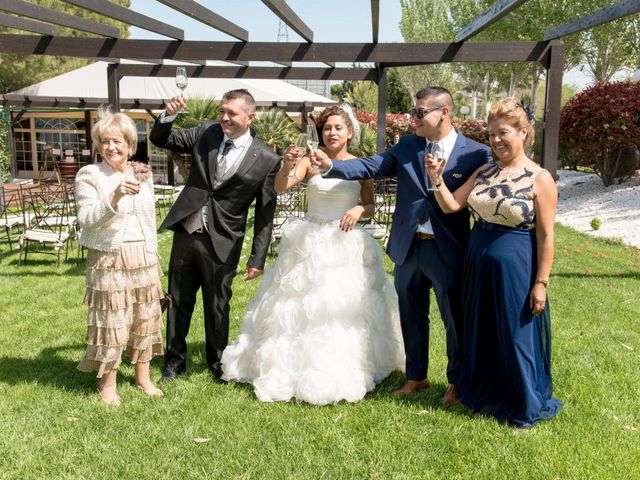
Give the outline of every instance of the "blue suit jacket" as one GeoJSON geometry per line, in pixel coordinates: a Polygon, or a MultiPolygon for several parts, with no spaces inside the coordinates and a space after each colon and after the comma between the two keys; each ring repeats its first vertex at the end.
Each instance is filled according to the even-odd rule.
{"type": "MultiPolygon", "coordinates": [[[[395,209],[390,236],[387,247],[387,253],[395,264],[400,265],[404,262],[414,238],[418,227],[428,216],[431,220],[438,249],[445,263],[453,269],[461,266],[470,234],[470,226],[469,213],[467,209],[451,214],[445,214],[439,207],[433,194],[427,191],[427,180],[424,165],[426,138],[413,135],[406,135],[401,138],[400,142],[385,152],[371,157],[335,162],[327,177],[351,180],[389,177],[396,176],[398,183],[395,209]]],[[[450,191],[454,191],[463,184],[476,169],[483,164],[491,161],[490,149],[486,146],[465,137],[459,133],[453,150],[445,166],[443,179],[450,191]]]]}

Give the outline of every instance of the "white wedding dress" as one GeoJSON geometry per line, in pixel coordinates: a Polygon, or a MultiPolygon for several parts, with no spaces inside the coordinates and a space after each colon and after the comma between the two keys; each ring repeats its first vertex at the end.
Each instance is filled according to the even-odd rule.
{"type": "Polygon", "coordinates": [[[236,340],[222,354],[223,379],[252,383],[258,398],[263,401],[286,401],[292,398],[318,405],[335,403],[343,400],[357,402],[380,381],[394,371],[404,369],[404,351],[401,337],[396,293],[382,266],[382,252],[377,242],[361,228],[343,233],[339,228],[339,220],[347,210],[357,204],[361,188],[359,182],[323,178],[317,174],[309,180],[307,189],[308,211],[305,219],[290,219],[283,233],[278,258],[265,273],[254,300],[249,306],[236,340]]]}

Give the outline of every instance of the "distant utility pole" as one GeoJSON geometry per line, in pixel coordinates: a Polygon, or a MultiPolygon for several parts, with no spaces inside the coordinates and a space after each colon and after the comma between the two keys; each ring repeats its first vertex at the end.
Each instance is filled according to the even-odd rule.
{"type": "Polygon", "coordinates": [[[277,42],[288,42],[289,37],[288,32],[288,28],[286,24],[281,20],[280,19],[278,26],[277,42]]]}

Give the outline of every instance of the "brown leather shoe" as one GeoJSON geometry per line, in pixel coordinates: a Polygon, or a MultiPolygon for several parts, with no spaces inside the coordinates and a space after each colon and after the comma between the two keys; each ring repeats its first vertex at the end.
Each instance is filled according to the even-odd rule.
{"type": "Polygon", "coordinates": [[[457,388],[454,384],[449,384],[449,385],[442,399],[442,405],[445,407],[450,407],[454,405],[459,403],[458,393],[457,388]]]}
{"type": "Polygon", "coordinates": [[[399,388],[393,392],[393,395],[400,396],[407,396],[412,394],[416,392],[430,387],[430,383],[427,379],[419,381],[413,380],[406,380],[404,384],[399,388]]]}

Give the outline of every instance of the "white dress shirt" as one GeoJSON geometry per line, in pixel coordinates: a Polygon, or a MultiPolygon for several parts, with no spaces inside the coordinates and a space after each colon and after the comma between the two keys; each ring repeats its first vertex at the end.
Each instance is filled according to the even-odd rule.
{"type": "MultiPolygon", "coordinates": [[[[447,161],[452,152],[456,142],[458,134],[453,127],[449,134],[439,141],[444,149],[444,157],[447,161]]],[[[429,218],[425,223],[418,225],[417,232],[432,234],[435,234],[429,218]]],[[[431,182],[429,181],[425,166],[425,175],[427,178],[427,182],[431,182]]],[[[427,138],[426,137],[427,145],[432,141],[427,138]]]]}

